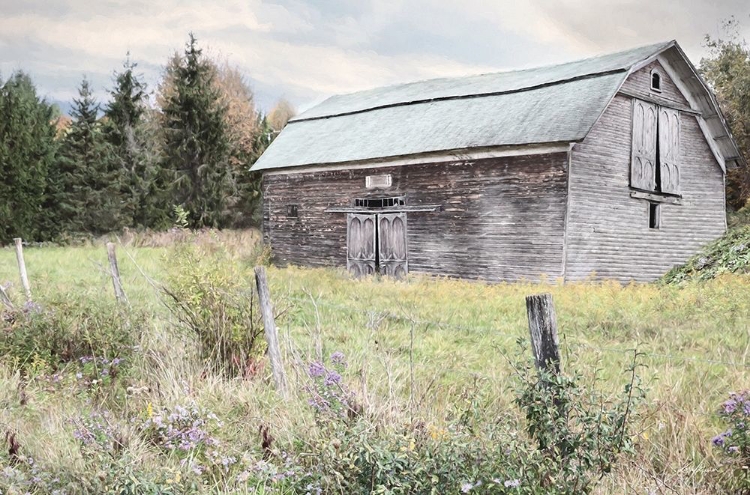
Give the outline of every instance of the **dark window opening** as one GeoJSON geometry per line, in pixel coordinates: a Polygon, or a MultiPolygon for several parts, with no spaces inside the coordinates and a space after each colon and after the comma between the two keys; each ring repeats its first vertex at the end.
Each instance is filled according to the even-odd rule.
{"type": "Polygon", "coordinates": [[[293,218],[297,218],[298,216],[298,205],[294,204],[289,204],[291,205],[287,205],[287,217],[293,218]]]}
{"type": "Polygon", "coordinates": [[[393,197],[389,198],[358,198],[354,200],[354,207],[375,208],[382,208],[398,206],[404,206],[405,202],[404,198],[398,197],[393,197]]]}
{"type": "Polygon", "coordinates": [[[661,91],[661,77],[659,73],[655,72],[654,71],[651,75],[651,89],[658,92],[661,91]]]}
{"type": "Polygon", "coordinates": [[[649,203],[649,229],[660,229],[660,203],[649,203]]]}

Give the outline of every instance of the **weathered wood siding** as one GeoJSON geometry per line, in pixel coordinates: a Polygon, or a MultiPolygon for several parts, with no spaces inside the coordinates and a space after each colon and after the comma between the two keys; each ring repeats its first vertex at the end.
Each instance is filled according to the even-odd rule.
{"type": "MultiPolygon", "coordinates": [[[[686,113],[680,115],[681,130],[679,155],[682,205],[661,204],[661,229],[649,229],[649,202],[630,197],[629,177],[631,152],[632,98],[617,96],[583,142],[574,147],[571,158],[569,197],[569,214],[566,237],[566,280],[582,280],[595,273],[597,278],[645,281],[655,280],[673,266],[683,262],[703,245],[721,235],[725,229],[724,182],[723,173],[711,152],[694,116],[686,113]]],[[[648,67],[632,75],[625,85],[632,92],[648,93],[650,84],[648,67]]],[[[662,71],[662,97],[684,106],[688,104],[662,71]]]]}
{"type": "Polygon", "coordinates": [[[658,61],[654,61],[631,75],[622,85],[622,90],[632,94],[643,96],[654,96],[668,101],[682,107],[689,107],[689,103],[675,84],[669,77],[666,71],[658,61]],[[651,90],[651,72],[655,69],[661,74],[661,92],[656,92],[651,90]]]}
{"type": "Polygon", "coordinates": [[[346,266],[346,214],[324,212],[330,206],[351,207],[353,198],[405,196],[407,206],[443,205],[443,212],[409,212],[407,225],[409,270],[413,272],[497,281],[501,280],[536,279],[543,275],[558,277],[562,274],[564,220],[566,206],[568,153],[554,153],[528,156],[414,165],[371,169],[337,170],[284,174],[265,174],[264,179],[264,235],[276,263],[315,266],[346,266]],[[384,190],[366,190],[365,184],[366,175],[392,174],[392,186],[384,190]],[[298,204],[298,218],[287,218],[287,204],[298,204]]]}

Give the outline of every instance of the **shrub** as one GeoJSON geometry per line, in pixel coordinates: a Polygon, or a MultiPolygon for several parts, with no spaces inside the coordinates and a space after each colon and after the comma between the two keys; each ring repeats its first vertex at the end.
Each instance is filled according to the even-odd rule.
{"type": "Polygon", "coordinates": [[[0,324],[0,354],[13,368],[27,370],[34,367],[50,368],[55,369],[63,364],[88,358],[122,359],[130,355],[139,343],[145,315],[124,309],[113,301],[81,298],[50,302],[43,306],[32,304],[5,317],[0,324]]]}
{"type": "Polygon", "coordinates": [[[163,289],[169,309],[183,328],[198,338],[201,356],[214,372],[228,376],[248,376],[255,372],[258,358],[265,350],[265,341],[261,337],[263,329],[252,281],[244,279],[237,268],[237,264],[222,249],[210,250],[204,246],[183,246],[172,252],[171,264],[174,268],[167,284],[163,289]]]}
{"type": "Polygon", "coordinates": [[[731,393],[729,399],[720,406],[718,413],[727,429],[713,438],[712,443],[721,453],[726,470],[726,488],[733,493],[750,494],[750,390],[739,393],[731,393]]]}
{"type": "Polygon", "coordinates": [[[625,386],[621,396],[610,401],[592,387],[583,387],[584,377],[579,374],[568,375],[564,374],[551,375],[544,371],[537,373],[529,363],[517,368],[521,382],[516,394],[516,404],[524,413],[526,421],[526,431],[536,447],[532,452],[520,456],[522,464],[520,471],[526,473],[524,480],[538,483],[537,489],[530,493],[546,493],[567,494],[590,493],[597,481],[610,472],[621,453],[633,453],[631,426],[633,412],[646,396],[636,374],[638,353],[634,353],[634,361],[627,371],[631,379],[625,386]]]}
{"type": "Polygon", "coordinates": [[[302,460],[311,475],[298,490],[318,489],[325,493],[426,493],[575,494],[590,493],[598,481],[612,469],[620,454],[632,452],[632,414],[644,394],[637,381],[635,364],[629,369],[631,378],[620,397],[610,401],[592,388],[583,386],[584,381],[581,375],[538,376],[531,364],[524,362],[516,365],[518,379],[516,404],[526,417],[524,422],[500,409],[477,388],[469,392],[464,410],[458,410],[441,426],[419,420],[403,424],[390,422],[365,414],[350,414],[357,398],[347,388],[336,368],[341,369],[341,354],[335,353],[338,363],[311,363],[308,371],[312,384],[308,389],[311,405],[318,421],[320,437],[308,441],[314,451],[302,460]]]}
{"type": "Polygon", "coordinates": [[[673,268],[662,277],[662,282],[669,284],[677,284],[689,280],[708,280],[716,277],[721,274],[730,272],[739,273],[750,273],[750,224],[731,229],[722,237],[704,247],[699,253],[692,257],[683,265],[678,265],[673,268]]]}

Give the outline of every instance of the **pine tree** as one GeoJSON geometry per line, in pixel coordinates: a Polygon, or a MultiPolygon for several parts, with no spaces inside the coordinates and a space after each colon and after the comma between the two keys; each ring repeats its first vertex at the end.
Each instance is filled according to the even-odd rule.
{"type": "Polygon", "coordinates": [[[72,112],[74,120],[61,143],[59,156],[50,185],[52,199],[57,209],[57,221],[63,230],[70,233],[80,233],[101,234],[112,231],[118,230],[127,224],[127,218],[122,215],[124,204],[122,193],[124,175],[115,158],[114,149],[104,138],[101,124],[98,119],[99,106],[93,95],[88,81],[84,79],[79,90],[79,98],[73,100],[74,108],[72,112]]]}
{"type": "Polygon", "coordinates": [[[163,109],[165,140],[165,165],[173,175],[172,191],[177,204],[189,212],[190,226],[195,228],[206,227],[223,227],[227,225],[229,216],[227,210],[234,197],[232,170],[228,163],[229,148],[224,117],[227,108],[221,103],[219,91],[212,85],[215,72],[198,47],[196,38],[191,34],[184,55],[174,69],[174,88],[166,97],[163,109]]]}
{"type": "Polygon", "coordinates": [[[115,160],[125,176],[121,193],[123,198],[123,216],[129,220],[129,225],[139,228],[160,228],[168,225],[169,207],[166,195],[166,179],[155,146],[155,133],[148,114],[146,86],[135,72],[137,64],[130,62],[129,57],[123,66],[124,70],[115,74],[115,85],[110,93],[112,97],[104,112],[106,118],[104,128],[105,138],[114,148],[115,160]]]}
{"type": "Polygon", "coordinates": [[[29,76],[19,71],[0,86],[0,242],[5,243],[18,236],[28,240],[46,240],[50,234],[44,230],[44,215],[43,204],[48,170],[54,161],[55,147],[55,128],[53,124],[54,111],[52,106],[37,96],[35,87],[29,76]]]}

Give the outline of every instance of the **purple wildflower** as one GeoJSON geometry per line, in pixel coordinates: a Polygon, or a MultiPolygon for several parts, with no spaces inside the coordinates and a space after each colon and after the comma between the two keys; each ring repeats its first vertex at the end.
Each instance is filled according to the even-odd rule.
{"type": "Polygon", "coordinates": [[[720,447],[724,445],[724,442],[725,434],[723,433],[716,436],[712,439],[712,442],[715,446],[720,447]]]}
{"type": "Polygon", "coordinates": [[[310,377],[315,378],[323,377],[326,373],[326,369],[321,363],[317,362],[312,362],[309,366],[308,373],[310,377]]]}
{"type": "Polygon", "coordinates": [[[723,404],[723,410],[725,414],[730,414],[734,412],[736,408],[737,404],[737,403],[734,399],[730,399],[723,404]]]}
{"type": "Polygon", "coordinates": [[[335,371],[331,370],[327,374],[324,382],[325,386],[330,386],[337,385],[340,383],[341,379],[341,375],[339,374],[335,371]]]}
{"type": "Polygon", "coordinates": [[[346,366],[346,363],[345,356],[342,352],[338,351],[335,352],[330,355],[330,359],[332,363],[337,365],[346,366]]]}

